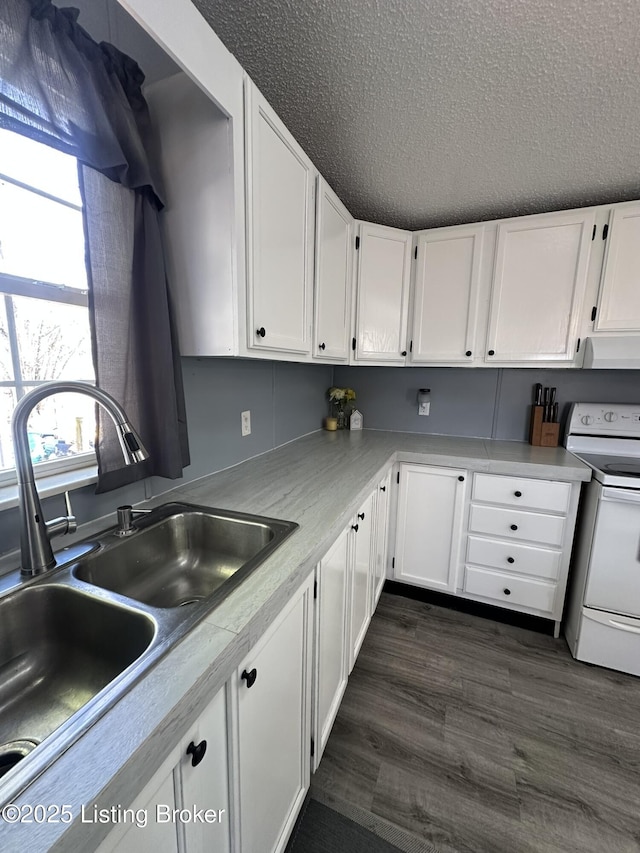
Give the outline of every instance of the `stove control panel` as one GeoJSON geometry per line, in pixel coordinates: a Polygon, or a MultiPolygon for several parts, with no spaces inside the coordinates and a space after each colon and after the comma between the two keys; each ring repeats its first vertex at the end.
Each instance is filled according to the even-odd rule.
{"type": "Polygon", "coordinates": [[[640,405],[620,404],[576,403],[572,406],[567,424],[567,434],[577,434],[601,436],[622,436],[630,438],[640,438],[640,405]]]}

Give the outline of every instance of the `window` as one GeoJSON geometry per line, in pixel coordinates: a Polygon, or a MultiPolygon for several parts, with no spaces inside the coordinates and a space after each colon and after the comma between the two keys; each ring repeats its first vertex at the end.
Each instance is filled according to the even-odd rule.
{"type": "MultiPolygon", "coordinates": [[[[0,397],[2,401],[0,421],[0,481],[11,479],[15,463],[11,433],[11,415],[18,400],[32,388],[47,381],[63,379],[95,382],[88,315],[88,296],[82,204],[78,183],[77,162],[75,158],[22,136],[0,129],[0,397]]],[[[94,458],[95,414],[94,403],[84,395],[61,394],[45,399],[32,413],[29,423],[29,439],[32,460],[43,472],[89,464],[94,458]]]]}

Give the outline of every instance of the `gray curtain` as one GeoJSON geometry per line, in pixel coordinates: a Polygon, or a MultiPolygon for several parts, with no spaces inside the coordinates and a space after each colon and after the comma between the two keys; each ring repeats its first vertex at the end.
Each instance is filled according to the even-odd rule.
{"type": "Polygon", "coordinates": [[[79,161],[80,184],[84,203],[90,313],[97,384],[120,401],[138,430],[151,456],[147,462],[124,469],[120,450],[108,417],[99,416],[99,441],[96,447],[99,469],[98,491],[105,491],[150,475],[178,478],[189,461],[184,399],[178,349],[173,327],[158,217],[162,205],[157,182],[146,154],[149,122],[148,111],[141,91],[144,75],[134,61],[109,44],[98,44],[77,24],[78,10],[57,8],[48,0],[2,0],[0,7],[0,126],[23,134],[74,155],[79,161]]]}

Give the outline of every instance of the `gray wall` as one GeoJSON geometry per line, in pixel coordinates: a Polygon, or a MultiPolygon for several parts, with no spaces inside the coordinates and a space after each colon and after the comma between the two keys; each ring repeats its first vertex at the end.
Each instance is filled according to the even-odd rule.
{"type": "Polygon", "coordinates": [[[334,385],[353,387],[357,394],[357,406],[363,414],[365,428],[432,434],[444,434],[513,440],[528,440],[529,409],[535,382],[556,387],[560,410],[562,432],[571,402],[640,402],[640,370],[569,370],[433,368],[335,367],[334,372],[334,385]],[[431,388],[431,412],[428,417],[418,416],[416,399],[418,388],[431,388]]]}
{"type": "MultiPolygon", "coordinates": [[[[183,483],[238,463],[320,428],[327,411],[326,392],[332,381],[332,368],[327,366],[233,359],[205,359],[183,358],[183,366],[191,458],[183,479],[175,481],[155,477],[106,494],[95,495],[93,485],[76,490],[72,495],[73,508],[79,524],[114,512],[118,505],[138,502],[183,483]],[[241,437],[240,412],[251,410],[251,436],[241,437]]],[[[18,510],[12,509],[0,513],[0,555],[18,548],[18,510]]],[[[65,514],[62,495],[43,501],[44,514],[48,519],[65,514]]]]}

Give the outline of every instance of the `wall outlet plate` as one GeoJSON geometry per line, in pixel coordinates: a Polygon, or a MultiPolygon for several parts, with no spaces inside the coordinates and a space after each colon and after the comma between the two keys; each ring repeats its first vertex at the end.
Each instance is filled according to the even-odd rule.
{"type": "Polygon", "coordinates": [[[241,412],[241,433],[243,437],[251,434],[251,425],[250,410],[241,412]]]}
{"type": "Polygon", "coordinates": [[[418,410],[418,415],[427,416],[430,414],[430,402],[419,403],[418,410]]]}

